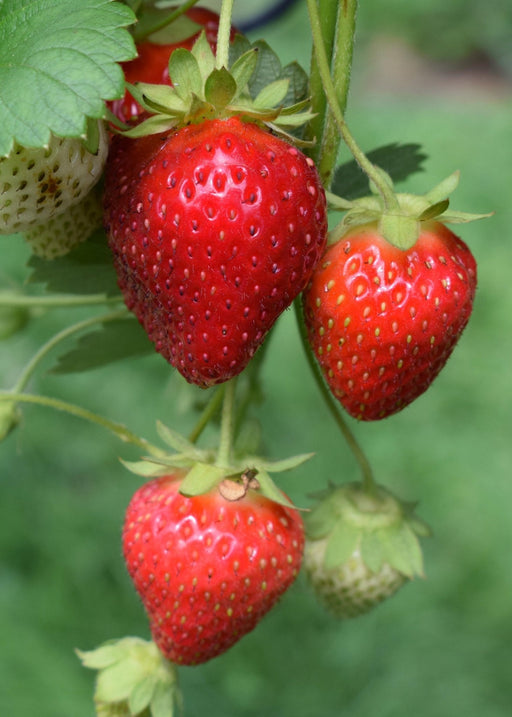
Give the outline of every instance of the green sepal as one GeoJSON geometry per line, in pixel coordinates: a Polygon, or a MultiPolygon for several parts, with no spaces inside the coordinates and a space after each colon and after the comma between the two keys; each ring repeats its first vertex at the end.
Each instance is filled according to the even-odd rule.
{"type": "Polygon", "coordinates": [[[183,435],[167,426],[160,421],[156,421],[157,432],[162,441],[178,453],[189,453],[192,455],[196,455],[198,450],[194,444],[189,441],[183,435]]]}
{"type": "Polygon", "coordinates": [[[372,572],[377,573],[382,567],[384,560],[384,547],[379,533],[374,531],[370,532],[364,532],[361,537],[360,551],[362,560],[372,572]]]}
{"type": "Polygon", "coordinates": [[[132,473],[141,477],[148,478],[155,478],[164,475],[169,472],[170,467],[153,461],[149,459],[138,461],[127,461],[120,458],[120,462],[132,473]]]}
{"type": "Polygon", "coordinates": [[[4,401],[0,401],[0,442],[4,440],[16,427],[19,423],[21,418],[21,413],[15,401],[6,400],[4,401]]]}
{"type": "Polygon", "coordinates": [[[201,96],[203,87],[202,77],[198,62],[193,53],[183,48],[178,48],[172,52],[169,61],[169,76],[172,81],[174,90],[179,97],[186,103],[191,95],[201,96]]]}
{"type": "Polygon", "coordinates": [[[333,569],[343,564],[349,560],[358,547],[361,537],[360,530],[349,523],[339,520],[335,525],[328,538],[324,558],[324,567],[328,570],[333,569]]]}
{"type": "Polygon", "coordinates": [[[244,457],[244,463],[255,467],[258,471],[265,470],[272,473],[289,471],[298,467],[312,458],[316,454],[312,453],[305,454],[301,454],[275,461],[263,459],[259,457],[244,457]]]}
{"type": "Polygon", "coordinates": [[[174,717],[176,705],[180,710],[182,703],[182,699],[178,684],[176,667],[164,658],[154,643],[130,636],[119,640],[109,642],[92,651],[76,651],[84,667],[98,671],[95,688],[94,699],[98,715],[102,717],[115,717],[121,714],[133,717],[174,717]]]}
{"type": "Polygon", "coordinates": [[[265,86],[254,99],[254,106],[257,108],[276,107],[283,103],[288,91],[289,80],[285,79],[279,79],[265,86]]]}
{"type": "Polygon", "coordinates": [[[123,135],[133,138],[137,138],[169,131],[175,128],[178,123],[177,118],[171,118],[165,115],[153,115],[127,131],[123,132],[123,135]]]}
{"type": "Polygon", "coordinates": [[[0,290],[0,341],[7,339],[23,329],[27,324],[30,318],[30,311],[25,307],[13,305],[9,305],[10,295],[15,303],[17,297],[21,295],[20,292],[15,292],[7,290],[0,290]]]}
{"type": "Polygon", "coordinates": [[[292,509],[298,509],[277,486],[270,476],[265,470],[257,471],[256,479],[259,484],[258,494],[260,494],[272,501],[279,504],[292,509]]]}
{"type": "Polygon", "coordinates": [[[243,92],[247,86],[256,68],[258,60],[258,52],[256,48],[251,48],[237,59],[233,64],[230,69],[231,74],[235,81],[240,92],[243,92]]]}
{"type": "Polygon", "coordinates": [[[237,84],[235,80],[228,70],[222,68],[213,70],[206,80],[204,91],[206,101],[219,110],[226,108],[236,95],[237,91],[237,84]]]}
{"type": "Polygon", "coordinates": [[[179,492],[186,496],[195,496],[205,494],[217,486],[226,475],[226,469],[210,464],[206,463],[197,462],[192,467],[182,482],[180,486],[179,492]]]}
{"type": "Polygon", "coordinates": [[[317,540],[325,538],[334,528],[339,517],[339,513],[335,502],[331,500],[320,500],[314,507],[305,518],[306,536],[311,540],[317,540]]]}
{"type": "Polygon", "coordinates": [[[445,212],[448,208],[450,203],[448,199],[444,199],[430,206],[421,213],[419,217],[418,216],[419,221],[428,221],[436,218],[445,212]]]}
{"type": "Polygon", "coordinates": [[[405,523],[398,526],[379,531],[379,536],[383,549],[383,559],[396,569],[411,579],[415,575],[423,576],[424,572],[422,551],[417,537],[408,525],[405,523]]]}
{"type": "MultiPolygon", "coordinates": [[[[209,76],[215,69],[215,56],[207,39],[205,31],[202,31],[195,43],[191,51],[197,62],[202,80],[202,84],[204,84],[209,76]]],[[[201,94],[200,92],[196,94],[201,94]]]]}

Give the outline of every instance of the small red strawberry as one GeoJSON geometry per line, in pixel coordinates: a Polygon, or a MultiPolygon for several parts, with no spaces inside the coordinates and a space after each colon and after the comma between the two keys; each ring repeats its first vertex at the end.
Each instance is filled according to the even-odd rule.
{"type": "Polygon", "coordinates": [[[326,244],[326,218],[324,194],[314,164],[290,144],[251,123],[235,118],[207,121],[169,133],[137,139],[115,137],[111,146],[105,184],[105,219],[119,283],[128,307],[135,313],[157,349],[189,381],[205,387],[228,380],[245,367],[280,314],[304,288],[326,244]]]}
{"type": "MultiPolygon", "coordinates": [[[[377,220],[349,228],[339,240],[327,249],[303,297],[304,312],[309,341],[332,393],[353,417],[363,420],[381,419],[401,410],[427,389],[446,363],[470,317],[476,288],[476,262],[467,245],[445,226],[442,214],[437,221],[418,218],[416,235],[402,247],[385,238],[377,220]]],[[[446,221],[469,221],[470,215],[454,214],[446,217],[446,221]]]]}
{"type": "MultiPolygon", "coordinates": [[[[177,42],[167,43],[153,42],[150,38],[137,44],[138,55],[135,59],[121,63],[125,76],[125,80],[129,83],[141,82],[158,84],[162,83],[171,84],[168,68],[169,58],[173,51],[179,47],[188,49],[192,48],[199,35],[200,30],[177,42]]],[[[206,38],[214,52],[216,47],[219,19],[218,14],[204,7],[192,7],[184,13],[187,18],[205,30],[206,38]]],[[[107,103],[110,109],[122,122],[128,122],[137,119],[142,113],[142,108],[127,89],[123,98],[107,103]]],[[[233,29],[232,34],[232,40],[235,33],[233,29]]]]}
{"type": "Polygon", "coordinates": [[[123,534],[123,549],[127,568],[148,614],[153,639],[167,659],[179,664],[192,665],[211,659],[224,652],[256,625],[294,581],[300,568],[304,541],[302,520],[298,511],[276,503],[250,489],[232,500],[225,497],[217,487],[204,494],[188,497],[178,492],[187,471],[176,469],[168,475],[151,480],[136,491],[127,509],[123,534]]]}

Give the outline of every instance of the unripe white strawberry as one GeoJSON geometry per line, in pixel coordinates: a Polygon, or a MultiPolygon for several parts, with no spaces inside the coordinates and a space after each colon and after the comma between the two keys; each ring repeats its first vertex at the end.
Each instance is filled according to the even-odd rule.
{"type": "Polygon", "coordinates": [[[85,198],[78,203],[70,206],[61,213],[55,216],[45,223],[35,225],[24,232],[25,240],[30,244],[33,254],[46,259],[53,259],[66,254],[78,244],[88,239],[91,234],[102,225],[102,205],[101,198],[98,192],[92,190],[85,198]]]}
{"type": "Polygon", "coordinates": [[[318,599],[333,616],[339,619],[351,618],[366,613],[390,596],[415,575],[423,575],[423,562],[418,536],[429,535],[428,527],[413,514],[412,506],[402,502],[379,485],[371,495],[361,485],[353,483],[329,489],[306,518],[306,542],[303,565],[309,581],[318,599]]]}
{"type": "Polygon", "coordinates": [[[87,150],[80,138],[63,138],[52,135],[47,148],[28,148],[15,144],[8,157],[0,157],[0,235],[6,235],[25,231],[35,225],[47,222],[70,206],[79,202],[87,195],[99,179],[102,173],[108,150],[108,138],[103,121],[98,122],[99,135],[98,149],[94,154],[87,150]]]}

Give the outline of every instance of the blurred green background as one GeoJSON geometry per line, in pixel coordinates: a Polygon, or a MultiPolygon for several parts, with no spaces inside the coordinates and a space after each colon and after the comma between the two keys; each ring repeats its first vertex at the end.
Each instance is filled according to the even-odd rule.
{"type": "MultiPolygon", "coordinates": [[[[479,263],[479,288],[472,320],[449,363],[430,390],[405,411],[379,424],[351,424],[373,463],[378,479],[404,498],[419,501],[419,513],[432,527],[435,535],[425,545],[427,580],[416,580],[367,617],[337,624],[316,604],[302,576],[278,606],[257,629],[225,655],[200,667],[181,670],[187,716],[232,717],[338,717],[445,717],[508,717],[512,712],[510,662],[512,647],[511,471],[512,321],[511,243],[512,87],[504,74],[472,72],[470,51],[461,70],[435,51],[460,30],[437,22],[442,3],[387,3],[385,22],[375,0],[361,3],[361,19],[348,118],[354,133],[365,150],[394,141],[420,142],[429,156],[424,173],[413,176],[403,188],[423,193],[457,168],[463,173],[460,187],[453,197],[453,206],[470,212],[495,211],[495,217],[463,227],[459,232],[471,247],[479,263]],[[415,63],[396,66],[396,49],[404,43],[415,63]]],[[[22,424],[0,447],[0,700],[3,714],[15,717],[92,717],[92,674],[81,668],[72,648],[90,649],[107,639],[130,634],[148,636],[145,616],[123,568],[119,535],[125,506],[139,482],[120,465],[118,456],[136,460],[137,454],[97,428],[42,408],[24,407],[22,424]]],[[[358,476],[354,461],[323,406],[303,359],[292,312],[287,312],[278,323],[264,370],[266,400],[258,409],[268,455],[276,458],[310,449],[317,454],[309,464],[282,478],[281,485],[300,505],[308,505],[308,494],[333,481],[353,480],[358,476]]],[[[156,417],[184,432],[192,425],[189,393],[156,354],[77,376],[41,376],[31,389],[81,403],[154,440],[156,417]]],[[[0,346],[1,386],[9,386],[42,340],[85,313],[55,310],[0,346]]],[[[309,45],[305,7],[300,1],[291,12],[253,36],[264,36],[286,61],[297,58],[308,67],[309,45]]],[[[28,252],[20,238],[0,238],[2,284],[24,280],[28,252]]],[[[475,3],[464,3],[460,32],[473,37],[472,47],[482,40],[483,24],[475,3]]],[[[510,20],[506,29],[509,46],[512,37],[510,20]]]]}

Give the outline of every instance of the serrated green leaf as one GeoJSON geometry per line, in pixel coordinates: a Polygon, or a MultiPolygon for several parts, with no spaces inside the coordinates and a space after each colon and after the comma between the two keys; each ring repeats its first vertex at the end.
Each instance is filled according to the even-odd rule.
{"type": "Polygon", "coordinates": [[[51,133],[61,136],[78,137],[86,135],[86,117],[101,118],[104,113],[104,100],[122,96],[124,86],[123,74],[118,62],[131,59],[136,55],[134,42],[126,27],[135,21],[135,17],[131,10],[121,3],[103,0],[32,0],[28,3],[16,0],[4,0],[1,6],[0,23],[0,157],[9,154],[14,141],[29,147],[41,147],[47,144],[51,133]]]}
{"type": "Polygon", "coordinates": [[[224,109],[231,101],[235,96],[237,92],[237,83],[226,68],[219,69],[214,69],[207,79],[205,85],[205,99],[218,110],[224,109]]]}
{"type": "Polygon", "coordinates": [[[225,475],[225,470],[214,465],[202,463],[196,463],[187,474],[180,486],[180,493],[187,496],[195,496],[207,493],[219,483],[225,475]]]}
{"type": "Polygon", "coordinates": [[[287,79],[279,79],[265,86],[258,94],[254,100],[254,104],[258,108],[276,107],[282,104],[287,94],[289,82],[287,79]]]}
{"type": "Polygon", "coordinates": [[[29,283],[43,283],[48,291],[53,292],[71,294],[103,294],[107,296],[121,296],[117,284],[117,278],[113,267],[112,256],[108,246],[104,230],[98,230],[85,242],[78,245],[70,252],[64,256],[51,260],[46,260],[33,255],[27,264],[32,271],[28,279],[29,283]]]}
{"type": "Polygon", "coordinates": [[[191,52],[183,48],[177,48],[171,55],[169,62],[169,75],[176,93],[183,101],[187,102],[192,95],[201,96],[203,83],[201,74],[197,60],[191,52]]]}
{"type": "Polygon", "coordinates": [[[339,520],[335,525],[328,539],[324,559],[324,567],[328,570],[333,569],[345,563],[352,555],[358,546],[361,534],[360,530],[341,520],[339,520]]]}
{"type": "Polygon", "coordinates": [[[103,323],[100,329],[95,330],[80,337],[73,349],[58,357],[56,365],[50,369],[51,373],[60,374],[81,372],[98,368],[120,360],[154,353],[154,346],[149,340],[147,335],[135,318],[131,315],[124,319],[119,319],[103,323]]]}
{"type": "Polygon", "coordinates": [[[417,537],[407,524],[403,524],[398,528],[384,529],[378,533],[383,547],[384,560],[408,577],[412,578],[415,575],[423,575],[423,557],[421,547],[417,537]]]}
{"type": "MultiPolygon", "coordinates": [[[[367,153],[368,158],[373,163],[387,172],[395,182],[403,181],[410,175],[423,170],[422,164],[427,157],[421,150],[421,144],[405,144],[393,143],[376,149],[367,153]]],[[[368,179],[355,161],[350,161],[338,167],[335,172],[332,185],[332,192],[347,199],[354,199],[367,195],[370,190],[368,179]]]]}

